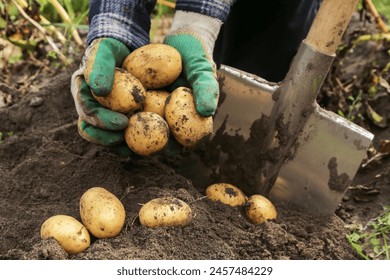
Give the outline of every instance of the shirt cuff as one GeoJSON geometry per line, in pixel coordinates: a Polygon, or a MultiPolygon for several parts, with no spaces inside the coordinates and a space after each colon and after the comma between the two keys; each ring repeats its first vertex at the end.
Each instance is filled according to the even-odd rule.
{"type": "Polygon", "coordinates": [[[150,16],[146,7],[142,5],[143,1],[105,0],[101,1],[91,0],[90,5],[90,27],[87,39],[88,46],[94,39],[105,37],[117,39],[129,47],[130,50],[134,50],[150,42],[149,36],[150,26],[150,16]]]}
{"type": "Polygon", "coordinates": [[[205,15],[222,20],[220,21],[225,22],[230,12],[230,8],[236,0],[176,0],[176,10],[179,10],[199,13],[205,15]]]}

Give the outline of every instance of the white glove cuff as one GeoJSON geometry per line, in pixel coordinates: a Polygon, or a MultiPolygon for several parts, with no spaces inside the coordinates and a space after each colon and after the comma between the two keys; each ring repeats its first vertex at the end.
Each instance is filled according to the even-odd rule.
{"type": "Polygon", "coordinates": [[[222,24],[222,21],[216,18],[197,13],[178,10],[175,13],[172,24],[169,34],[182,33],[184,31],[189,34],[192,34],[201,39],[205,45],[206,51],[209,55],[212,55],[213,49],[222,24]]]}

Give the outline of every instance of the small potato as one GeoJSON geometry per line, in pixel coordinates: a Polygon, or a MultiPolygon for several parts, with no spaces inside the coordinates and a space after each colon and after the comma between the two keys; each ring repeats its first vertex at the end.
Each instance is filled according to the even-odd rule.
{"type": "Polygon", "coordinates": [[[102,105],[110,110],[122,113],[127,114],[131,113],[140,108],[145,100],[145,89],[140,81],[131,74],[127,72],[122,69],[116,68],[114,76],[114,83],[111,92],[106,96],[98,96],[92,93],[95,99],[102,105]]]}
{"type": "Polygon", "coordinates": [[[162,117],[165,118],[165,106],[166,100],[168,97],[170,93],[166,91],[158,90],[150,90],[146,91],[145,101],[143,107],[143,111],[148,112],[152,112],[156,113],[162,117]]]}
{"type": "Polygon", "coordinates": [[[101,187],[93,187],[86,191],[82,196],[80,200],[80,215],[83,223],[91,233],[93,235],[97,238],[109,238],[118,235],[124,224],[126,215],[124,207],[120,200],[112,193],[101,187]]]}
{"type": "Polygon", "coordinates": [[[156,153],[164,149],[168,142],[170,133],[169,128],[166,122],[162,117],[155,113],[151,112],[139,112],[130,117],[128,126],[125,131],[125,140],[130,149],[136,153],[143,156],[148,156],[156,153]]]}
{"type": "Polygon", "coordinates": [[[272,219],[276,219],[277,217],[277,212],[275,206],[265,197],[261,195],[252,195],[247,201],[245,205],[245,211],[248,218],[253,224],[260,224],[267,220],[272,219]]]}
{"type": "Polygon", "coordinates": [[[140,80],[143,85],[148,89],[158,89],[169,85],[178,78],[182,70],[182,62],[180,53],[174,48],[168,45],[159,43],[152,43],[139,48],[132,52],[124,61],[122,65],[122,68],[131,73],[140,80]]]}
{"type": "Polygon", "coordinates": [[[85,226],[73,217],[66,215],[56,215],[49,218],[41,225],[40,234],[42,239],[46,239],[51,237],[58,241],[59,243],[68,254],[74,254],[82,252],[89,247],[90,243],[90,236],[85,226]]]}
{"type": "Polygon", "coordinates": [[[183,227],[189,224],[192,219],[192,211],[189,205],[183,201],[179,199],[172,197],[163,197],[154,199],[148,202],[141,207],[139,214],[140,223],[145,226],[153,228],[158,227],[167,227],[171,226],[178,227],[183,227]]]}
{"type": "Polygon", "coordinates": [[[247,199],[247,198],[243,192],[238,188],[230,184],[226,183],[216,183],[218,184],[213,184],[208,187],[205,192],[207,197],[212,200],[214,201],[218,201],[224,204],[226,204],[234,207],[244,205],[247,199]]]}
{"type": "Polygon", "coordinates": [[[213,121],[212,117],[204,117],[198,114],[195,108],[194,98],[190,89],[184,87],[180,87],[173,91],[168,98],[165,108],[165,117],[172,133],[177,142],[186,147],[193,147],[213,132],[213,121]]]}

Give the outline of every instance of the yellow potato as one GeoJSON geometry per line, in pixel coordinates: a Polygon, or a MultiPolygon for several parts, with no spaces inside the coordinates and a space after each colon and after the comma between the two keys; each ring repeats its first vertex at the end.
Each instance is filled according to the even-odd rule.
{"type": "Polygon", "coordinates": [[[139,112],[130,117],[128,126],[125,131],[125,140],[130,149],[136,153],[143,156],[148,156],[156,153],[164,149],[168,142],[170,133],[169,128],[166,122],[162,117],[155,113],[151,112],[139,112]]]}
{"type": "Polygon", "coordinates": [[[141,224],[145,226],[153,228],[158,227],[167,227],[171,226],[176,227],[183,227],[187,225],[191,222],[192,218],[192,211],[189,205],[183,201],[179,199],[172,197],[163,197],[154,199],[148,202],[142,206],[139,212],[139,219],[141,224]]]}
{"type": "Polygon", "coordinates": [[[124,207],[120,200],[112,193],[101,187],[93,187],[86,191],[82,196],[80,200],[80,215],[83,223],[91,233],[93,235],[97,238],[109,238],[118,235],[124,224],[126,215],[124,207]]]}
{"type": "Polygon", "coordinates": [[[143,111],[148,112],[153,112],[158,114],[162,117],[165,118],[165,106],[166,100],[169,95],[169,92],[160,90],[149,90],[147,91],[146,92],[145,101],[143,107],[143,111]]]}
{"type": "Polygon", "coordinates": [[[139,48],[132,52],[124,61],[122,65],[122,68],[131,73],[140,80],[143,85],[148,89],[158,89],[169,85],[178,78],[182,70],[182,62],[180,53],[174,48],[166,44],[152,43],[139,48]]]}
{"type": "Polygon", "coordinates": [[[180,87],[173,91],[168,98],[165,108],[165,117],[169,126],[170,130],[177,142],[186,147],[193,147],[206,137],[212,133],[213,129],[213,121],[212,117],[204,117],[198,114],[195,108],[194,98],[190,89],[184,87],[180,87]]]}
{"type": "Polygon", "coordinates": [[[47,219],[41,226],[40,234],[42,239],[46,239],[51,237],[58,241],[59,243],[68,254],[72,254],[79,253],[83,251],[90,246],[90,236],[85,226],[73,217],[66,215],[56,215],[47,219]]]}
{"type": "Polygon", "coordinates": [[[267,220],[272,219],[276,219],[277,217],[277,212],[275,207],[272,202],[265,197],[261,195],[254,195],[250,197],[249,198],[245,205],[245,211],[248,218],[253,224],[260,224],[267,220]]]}
{"type": "Polygon", "coordinates": [[[92,93],[95,99],[102,105],[110,110],[126,114],[132,113],[133,112],[141,107],[145,100],[145,89],[140,81],[133,76],[129,73],[121,69],[117,68],[115,71],[114,82],[111,92],[106,96],[98,96],[92,93]]]}
{"type": "Polygon", "coordinates": [[[218,184],[213,184],[208,187],[205,192],[207,197],[213,201],[217,201],[234,207],[244,205],[247,199],[247,198],[243,192],[238,188],[230,184],[226,183],[216,183],[218,184]]]}

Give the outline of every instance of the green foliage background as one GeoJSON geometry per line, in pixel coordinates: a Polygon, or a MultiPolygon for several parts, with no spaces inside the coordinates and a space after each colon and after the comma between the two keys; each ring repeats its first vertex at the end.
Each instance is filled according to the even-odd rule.
{"type": "Polygon", "coordinates": [[[379,12],[386,18],[387,22],[388,26],[389,25],[390,19],[390,0],[372,0],[373,4],[374,4],[378,11],[379,12]]]}
{"type": "MultiPolygon", "coordinates": [[[[89,9],[89,0],[58,0],[59,3],[65,8],[69,15],[71,19],[74,23],[85,24],[89,23],[87,17],[89,9]]],[[[62,22],[61,18],[58,13],[51,4],[48,0],[29,0],[30,3],[35,2],[39,3],[40,7],[40,13],[52,22],[57,23],[62,22]]]]}

